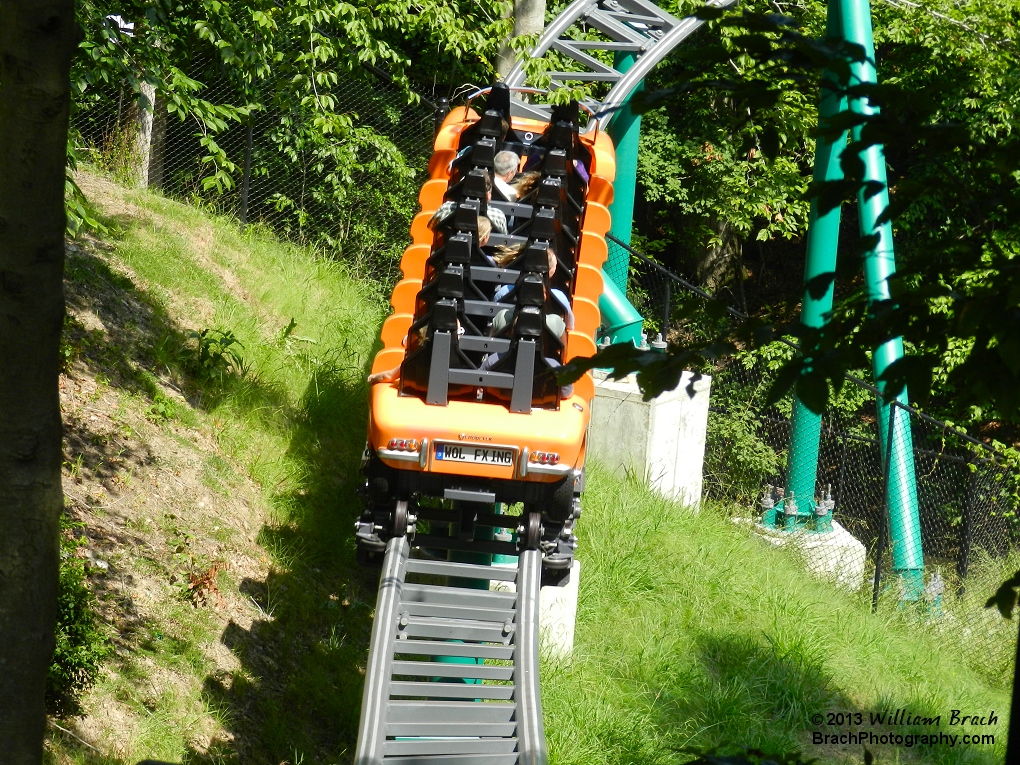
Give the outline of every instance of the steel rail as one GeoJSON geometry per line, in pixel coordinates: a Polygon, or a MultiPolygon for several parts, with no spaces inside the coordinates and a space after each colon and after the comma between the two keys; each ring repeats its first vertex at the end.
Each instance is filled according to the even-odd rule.
{"type": "Polygon", "coordinates": [[[409,552],[409,544],[405,535],[390,539],[387,544],[380,581],[365,681],[355,761],[356,765],[375,765],[383,760],[386,737],[386,710],[389,698],[390,680],[393,666],[396,635],[394,627],[397,620],[409,552]]]}
{"type": "Polygon", "coordinates": [[[542,567],[542,553],[538,550],[525,550],[519,556],[517,585],[518,601],[518,616],[514,650],[514,680],[517,690],[517,717],[520,765],[547,765],[548,761],[540,695],[539,672],[539,603],[542,567]]]}
{"type": "MultiPolygon", "coordinates": [[[[529,59],[539,58],[552,51],[557,51],[587,68],[581,72],[554,72],[550,90],[559,87],[556,81],[589,80],[612,82],[612,87],[602,101],[584,102],[597,113],[582,132],[604,128],[653,68],[706,22],[693,16],[677,19],[648,0],[574,0],[544,31],[535,47],[529,53],[529,59]],[[637,53],[636,60],[625,73],[600,61],[588,52],[598,50],[637,53]],[[612,40],[590,41],[563,37],[575,24],[593,27],[612,40]]],[[[549,119],[549,108],[513,99],[514,113],[540,119],[549,119]]],[[[512,88],[525,87],[527,78],[522,61],[518,62],[507,76],[506,83],[512,88]]],[[[707,7],[728,8],[736,4],[736,0],[708,0],[707,7]]]]}

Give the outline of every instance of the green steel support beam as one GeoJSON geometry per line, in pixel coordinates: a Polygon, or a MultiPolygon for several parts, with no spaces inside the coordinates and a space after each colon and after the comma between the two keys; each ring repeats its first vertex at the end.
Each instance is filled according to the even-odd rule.
{"type": "MultiPolygon", "coordinates": [[[[607,127],[607,132],[614,144],[616,159],[616,175],[614,183],[614,199],[610,206],[612,220],[610,233],[629,245],[631,241],[633,216],[635,201],[641,117],[630,109],[632,94],[627,99],[607,127]]],[[[616,253],[612,253],[604,268],[616,284],[625,291],[628,273],[626,265],[629,261],[629,254],[623,249],[616,253]],[[625,267],[619,267],[617,262],[622,262],[625,267]]],[[[629,70],[638,59],[635,53],[616,53],[615,66],[620,73],[629,70]]],[[[643,91],[643,84],[632,91],[636,93],[643,91]]]]}
{"type": "MultiPolygon", "coordinates": [[[[894,573],[900,578],[903,600],[919,600],[924,591],[924,567],[910,420],[902,410],[894,419],[893,432],[889,438],[890,405],[879,399],[879,442],[887,453],[889,482],[888,493],[889,529],[894,573]]],[[[878,235],[877,245],[865,254],[864,269],[869,301],[887,300],[890,296],[888,280],[896,272],[891,222],[877,223],[889,203],[884,152],[881,145],[872,145],[859,154],[865,166],[864,180],[881,183],[881,191],[868,198],[863,190],[859,194],[860,228],[862,236],[878,235]]],[[[875,55],[869,1],[865,0],[839,0],[842,26],[846,41],[864,46],[866,61],[852,64],[853,83],[876,83],[875,55]]],[[[897,337],[874,350],[873,369],[876,381],[889,365],[903,356],[903,341],[897,337]]],[[[875,114],[879,110],[865,98],[852,99],[851,109],[862,114],[875,114]]],[[[904,404],[909,402],[905,389],[896,400],[904,404]]],[[[860,139],[860,127],[853,130],[854,142],[860,139]]],[[[879,390],[886,386],[878,381],[879,390]]]]}
{"type": "MultiPolygon", "coordinates": [[[[629,97],[610,123],[607,131],[614,143],[616,154],[616,178],[614,184],[614,200],[610,207],[612,221],[610,233],[629,245],[631,241],[640,133],[640,116],[631,111],[629,97]]],[[[605,334],[610,337],[612,343],[631,342],[640,347],[643,319],[625,297],[629,273],[629,253],[621,247],[610,247],[609,256],[603,268],[605,290],[599,302],[605,334]]],[[[619,71],[625,72],[636,62],[637,56],[633,53],[617,53],[615,65],[619,71]]],[[[633,91],[638,93],[644,86],[640,86],[633,91]]]]}
{"type": "MultiPolygon", "coordinates": [[[[795,396],[791,421],[791,438],[787,466],[787,497],[792,492],[800,504],[810,503],[815,493],[822,416],[809,409],[795,396]]],[[[813,279],[824,274],[834,274],[836,268],[841,210],[838,206],[822,214],[818,212],[817,199],[812,199],[810,211],[804,281],[806,285],[813,279]]],[[[813,180],[817,183],[843,179],[840,158],[849,134],[844,132],[831,143],[821,138],[816,141],[813,180]]],[[[833,300],[833,283],[823,294],[815,299],[806,288],[803,297],[801,321],[807,326],[819,328],[828,322],[833,300]]],[[[846,108],[846,98],[839,95],[837,77],[831,72],[824,72],[819,105],[819,126],[824,125],[835,115],[846,108]]],[[[829,2],[826,35],[830,38],[839,38],[841,34],[839,9],[835,2],[829,2]]]]}
{"type": "Polygon", "coordinates": [[[622,290],[603,270],[604,290],[599,299],[599,307],[601,315],[604,335],[610,337],[610,342],[614,344],[628,342],[632,343],[639,348],[642,340],[641,335],[643,323],[643,317],[626,298],[624,291],[626,286],[622,290]]]}

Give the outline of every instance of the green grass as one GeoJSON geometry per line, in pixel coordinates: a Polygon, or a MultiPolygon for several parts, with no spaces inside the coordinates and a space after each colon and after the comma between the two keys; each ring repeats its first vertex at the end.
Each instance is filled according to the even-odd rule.
{"type": "MultiPolygon", "coordinates": [[[[364,377],[387,301],[378,286],[359,282],[341,266],[149,193],[119,190],[131,209],[115,219],[111,258],[128,269],[127,276],[92,254],[69,260],[70,279],[113,287],[140,307],[135,318],[111,329],[109,338],[78,330],[82,354],[121,396],[122,406],[141,406],[148,421],[188,446],[180,426],[212,433],[226,457],[208,455],[199,474],[203,488],[225,497],[247,476],[261,487],[266,517],[256,537],[271,565],[268,576],[257,580],[226,572],[220,586],[259,610],[249,629],[232,622],[222,628],[181,598],[166,604],[156,621],[137,626],[131,650],[94,693],[118,700],[135,715],[117,756],[101,757],[59,736],[61,762],[123,765],[150,756],[188,765],[349,763],[354,748],[376,576],[355,566],[351,524],[360,508],[355,492],[367,413],[364,377]],[[210,373],[195,366],[195,329],[227,331],[241,343],[240,362],[210,373]],[[223,643],[238,661],[232,671],[217,670],[207,655],[210,644],[223,643]],[[182,390],[186,402],[164,395],[161,380],[182,390]],[[170,671],[178,682],[160,681],[170,671]]],[[[630,483],[610,479],[595,466],[590,472],[580,532],[582,571],[575,654],[571,663],[543,665],[543,708],[554,765],[661,765],[688,761],[679,748],[754,747],[776,752],[804,749],[830,763],[849,761],[840,751],[808,747],[812,713],[905,707],[926,714],[996,709],[1004,719],[1008,703],[1004,684],[988,683],[1009,664],[993,664],[983,678],[963,661],[964,635],[948,640],[899,611],[871,615],[868,600],[811,578],[792,556],[761,543],[713,507],[695,515],[630,483]]],[[[999,746],[914,753],[879,749],[879,762],[988,763],[1002,760],[1005,723],[999,746]]],[[[165,517],[152,521],[168,538],[187,540],[186,519],[165,517]]],[[[992,562],[977,563],[983,582],[1000,573],[992,562]]],[[[143,558],[135,566],[161,571],[143,558]]]]}
{"type": "MultiPolygon", "coordinates": [[[[878,748],[879,762],[996,763],[1003,761],[1009,690],[991,687],[961,659],[967,644],[945,641],[903,612],[871,614],[867,597],[846,592],[808,575],[794,555],[759,541],[712,506],[696,514],[661,499],[636,484],[610,479],[596,466],[590,472],[580,533],[582,572],[575,652],[572,663],[543,667],[543,702],[553,761],[560,765],[681,763],[690,759],[675,750],[749,747],[777,753],[801,749],[832,762],[842,762],[840,752],[809,747],[812,713],[908,708],[913,713],[948,715],[951,709],[998,712],[1001,724],[993,731],[999,742],[996,747],[940,748],[919,753],[878,748]]],[[[902,729],[898,733],[930,733],[938,730],[902,729]]],[[[847,748],[860,759],[862,747],[847,748]]]]}
{"type": "MultiPolygon", "coordinates": [[[[262,490],[265,520],[257,534],[271,573],[259,580],[224,574],[219,585],[262,609],[251,627],[212,628],[206,613],[178,595],[137,628],[114,663],[116,669],[93,693],[92,699],[114,698],[132,717],[108,736],[118,741],[119,757],[103,759],[66,736],[54,735],[60,762],[132,762],[148,757],[187,763],[342,763],[353,744],[360,707],[361,671],[369,634],[374,575],[355,566],[351,525],[361,510],[356,491],[367,416],[366,372],[387,302],[378,286],[356,282],[340,264],[253,232],[239,233],[235,224],[153,194],[106,188],[116,199],[108,259],[85,247],[69,259],[70,303],[75,306],[77,289],[111,292],[135,308],[127,320],[114,321],[103,311],[108,336],[73,325],[69,355],[78,356],[120,396],[121,409],[138,408],[174,441],[191,448],[187,428],[213,434],[225,457],[204,455],[200,487],[228,497],[241,474],[255,481],[262,490]],[[239,342],[239,358],[210,370],[199,366],[194,332],[207,329],[228,333],[239,342]],[[216,671],[206,653],[218,641],[229,647],[241,666],[229,672],[216,671]],[[185,401],[163,395],[165,382],[182,391],[185,401]]],[[[195,530],[195,520],[180,511],[155,522],[172,547],[181,543],[180,567],[200,570],[212,561],[190,558],[190,533],[216,538],[216,529],[195,530]]],[[[132,564],[157,575],[162,566],[142,559],[132,564]]],[[[172,587],[184,590],[179,576],[172,587]]]]}
{"type": "MultiPolygon", "coordinates": [[[[116,256],[151,286],[166,305],[185,303],[203,317],[204,326],[231,333],[241,343],[244,373],[222,386],[200,391],[200,407],[216,426],[219,444],[263,489],[271,515],[258,538],[275,564],[268,580],[240,585],[265,611],[266,618],[250,631],[228,628],[221,638],[241,660],[242,669],[227,677],[204,677],[203,701],[238,739],[236,761],[277,763],[305,757],[314,762],[339,762],[352,741],[360,705],[361,662],[368,633],[371,577],[355,569],[349,529],[360,508],[354,494],[366,420],[365,372],[385,304],[377,290],[355,282],[340,265],[256,234],[242,235],[229,220],[212,220],[197,210],[146,193],[131,193],[127,198],[159,223],[125,227],[116,256]],[[358,594],[346,608],[328,597],[352,578],[358,594]]],[[[206,466],[206,479],[214,485],[230,479],[228,467],[212,459],[206,466]]],[[[166,362],[180,357],[180,343],[166,342],[166,362]]],[[[151,735],[174,726],[156,719],[151,735]]],[[[186,746],[176,757],[195,757],[186,746]]]]}

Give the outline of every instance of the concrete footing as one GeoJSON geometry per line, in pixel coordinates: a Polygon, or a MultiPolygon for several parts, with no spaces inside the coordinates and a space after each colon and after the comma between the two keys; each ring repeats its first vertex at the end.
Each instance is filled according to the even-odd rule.
{"type": "MultiPolygon", "coordinates": [[[[829,579],[851,591],[856,591],[864,585],[866,558],[866,546],[834,520],[831,532],[817,533],[801,529],[790,532],[765,527],[760,523],[754,523],[755,532],[769,543],[778,546],[792,546],[801,554],[809,571],[823,578],[829,579]]],[[[750,522],[748,518],[741,521],[750,522]]]]}
{"type": "Polygon", "coordinates": [[[592,404],[592,417],[589,431],[588,454],[607,466],[618,476],[638,475],[659,494],[689,505],[696,505],[701,501],[703,467],[711,378],[705,374],[695,381],[692,372],[684,372],[677,388],[645,402],[633,375],[617,382],[596,371],[596,396],[592,404]],[[690,385],[693,396],[687,391],[690,385]]]}
{"type": "MultiPolygon", "coordinates": [[[[581,565],[579,561],[573,560],[569,581],[563,587],[553,586],[542,587],[540,593],[539,633],[540,649],[543,654],[559,660],[567,659],[572,655],[578,600],[578,590],[581,565]]],[[[515,591],[515,583],[492,580],[489,585],[491,590],[515,591]]]]}

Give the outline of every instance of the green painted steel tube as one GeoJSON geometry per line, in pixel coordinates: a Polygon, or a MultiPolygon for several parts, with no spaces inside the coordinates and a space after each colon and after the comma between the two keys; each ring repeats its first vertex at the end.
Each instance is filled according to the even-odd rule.
{"type": "MultiPolygon", "coordinates": [[[[640,116],[631,111],[628,98],[609,124],[607,131],[615,146],[616,164],[616,175],[614,183],[614,199],[610,206],[611,224],[610,233],[627,244],[631,242],[640,133],[640,116]]],[[[614,343],[630,342],[640,347],[643,318],[625,298],[629,274],[629,253],[623,247],[610,247],[609,256],[603,268],[605,290],[599,302],[604,333],[614,343]]],[[[627,71],[638,58],[635,53],[616,53],[615,66],[621,72],[627,71]]],[[[642,89],[642,85],[634,89],[635,94],[642,89]]]]}
{"type": "MultiPolygon", "coordinates": [[[[629,245],[631,240],[634,207],[635,202],[641,116],[633,113],[630,107],[630,100],[633,94],[643,90],[643,83],[634,90],[611,120],[606,131],[614,143],[616,160],[616,174],[614,184],[614,199],[610,206],[612,220],[610,233],[629,245]]],[[[615,252],[611,252],[604,269],[620,289],[625,292],[628,274],[629,254],[621,247],[615,252]]],[[[625,72],[637,61],[635,53],[617,53],[614,64],[618,71],[625,72]]]]}
{"type": "MultiPolygon", "coordinates": [[[[919,600],[923,594],[924,564],[910,421],[908,416],[895,416],[892,435],[889,439],[890,406],[879,400],[879,442],[889,453],[884,455],[889,465],[889,525],[893,567],[901,583],[901,597],[905,600],[919,600]]],[[[883,190],[867,199],[863,190],[859,193],[860,227],[862,236],[878,235],[877,245],[865,254],[864,269],[869,301],[887,300],[890,296],[888,280],[896,271],[891,222],[876,223],[889,204],[884,153],[882,145],[873,145],[860,154],[865,167],[865,181],[877,181],[883,190]]],[[[868,60],[852,64],[853,83],[877,83],[869,0],[840,0],[841,22],[846,40],[863,46],[868,60]]],[[[899,337],[875,349],[873,356],[873,371],[877,380],[889,365],[903,356],[903,343],[899,337]]],[[[879,110],[864,98],[851,100],[851,109],[863,114],[875,114],[879,110]]],[[[905,389],[896,400],[905,404],[909,402],[905,389]]],[[[854,128],[853,139],[860,140],[860,128],[854,128]]],[[[884,390],[884,383],[877,382],[879,389],[884,390]]]]}
{"type": "Polygon", "coordinates": [[[604,273],[604,290],[599,299],[599,306],[604,334],[610,338],[612,344],[628,342],[633,343],[636,347],[640,347],[643,318],[634,307],[626,298],[624,292],[604,273]]]}
{"type": "MultiPolygon", "coordinates": [[[[791,420],[791,436],[787,467],[787,494],[793,493],[805,501],[810,501],[815,493],[822,416],[809,409],[795,396],[791,420]]],[[[804,279],[805,284],[822,275],[835,272],[836,268],[841,210],[839,206],[822,214],[818,212],[817,199],[812,199],[810,211],[804,279]]],[[[840,160],[848,135],[844,131],[832,143],[821,138],[816,141],[813,180],[819,182],[843,179],[840,160]]],[[[822,327],[828,322],[833,300],[833,283],[824,294],[816,298],[806,288],[803,296],[801,320],[807,327],[822,327]]],[[[839,94],[837,76],[828,71],[823,74],[819,104],[819,124],[823,125],[846,108],[846,99],[839,94]]],[[[826,33],[829,38],[839,38],[841,34],[839,9],[835,2],[829,2],[826,33]]]]}

